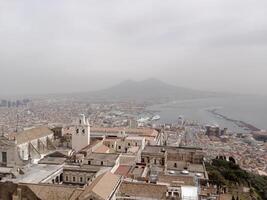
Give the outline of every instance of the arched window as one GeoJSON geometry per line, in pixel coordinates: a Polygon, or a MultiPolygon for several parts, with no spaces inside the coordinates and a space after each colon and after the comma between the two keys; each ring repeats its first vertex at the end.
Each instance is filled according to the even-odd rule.
{"type": "Polygon", "coordinates": [[[79,133],[79,129],[76,129],[76,133],[78,134],[79,133]]]}

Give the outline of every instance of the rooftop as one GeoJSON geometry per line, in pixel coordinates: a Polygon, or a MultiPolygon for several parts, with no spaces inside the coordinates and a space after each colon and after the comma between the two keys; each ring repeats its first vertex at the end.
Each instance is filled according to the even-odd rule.
{"type": "Polygon", "coordinates": [[[106,145],[103,144],[101,145],[94,150],[93,152],[96,153],[109,153],[110,151],[115,152],[113,150],[106,146],[106,145]]]}
{"type": "Polygon", "coordinates": [[[26,168],[23,168],[22,170],[25,174],[21,176],[18,176],[15,180],[11,180],[14,182],[25,183],[40,183],[40,182],[59,170],[61,170],[63,166],[61,165],[56,165],[38,164],[34,164],[26,168]]]}
{"type": "Polygon", "coordinates": [[[17,132],[11,133],[10,133],[6,136],[11,140],[16,140],[17,144],[21,144],[29,142],[29,141],[44,137],[51,135],[53,135],[53,132],[47,127],[36,127],[38,128],[33,128],[23,131],[16,133],[17,132]]]}
{"type": "Polygon", "coordinates": [[[193,186],[195,185],[194,178],[191,176],[180,176],[164,175],[159,175],[159,177],[158,182],[162,183],[166,183],[172,185],[170,186],[176,185],[174,186],[178,185],[180,186],[183,185],[193,186]]]}
{"type": "Polygon", "coordinates": [[[125,182],[123,182],[120,187],[118,196],[136,197],[151,198],[161,199],[165,199],[167,190],[167,186],[165,185],[160,185],[143,183],[125,182]]]}
{"type": "Polygon", "coordinates": [[[38,162],[39,164],[43,164],[56,165],[61,165],[65,162],[67,158],[57,157],[51,157],[47,156],[49,157],[45,157],[38,162]]]}
{"type": "Polygon", "coordinates": [[[115,161],[119,156],[118,154],[110,153],[93,153],[89,154],[86,158],[86,159],[91,160],[101,160],[110,161],[114,161],[115,163],[115,161]]]}
{"type": "Polygon", "coordinates": [[[79,196],[81,199],[89,197],[90,194],[93,193],[100,197],[102,199],[108,199],[118,185],[120,180],[120,176],[111,173],[111,172],[107,172],[97,177],[90,185],[86,187],[83,193],[79,196]]]}
{"type": "Polygon", "coordinates": [[[115,174],[123,176],[127,176],[131,168],[131,166],[125,165],[119,165],[119,166],[115,172],[115,174]]]}
{"type": "Polygon", "coordinates": [[[123,128],[116,128],[118,127],[112,128],[108,128],[96,127],[92,127],[91,130],[92,133],[118,133],[122,131],[125,131],[126,134],[135,134],[140,135],[153,136],[157,136],[157,131],[153,129],[147,128],[139,128],[135,129],[123,128]]]}
{"type": "Polygon", "coordinates": [[[75,193],[80,193],[83,191],[81,190],[77,190],[77,188],[76,187],[61,185],[42,184],[19,184],[22,185],[27,186],[38,198],[43,199],[51,200],[62,199],[67,199],[71,198],[74,194],[75,193]]]}
{"type": "Polygon", "coordinates": [[[184,147],[175,147],[167,146],[149,145],[145,147],[143,151],[145,153],[163,153],[161,152],[166,151],[170,153],[175,153],[179,151],[190,151],[188,152],[202,151],[202,149],[200,148],[184,147]]]}

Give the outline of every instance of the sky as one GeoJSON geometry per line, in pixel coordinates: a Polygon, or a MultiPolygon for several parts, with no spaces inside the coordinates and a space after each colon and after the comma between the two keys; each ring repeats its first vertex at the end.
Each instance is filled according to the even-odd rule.
{"type": "Polygon", "coordinates": [[[0,0],[0,95],[17,94],[35,94],[75,92],[96,90],[108,87],[127,79],[142,80],[153,77],[174,85],[203,90],[257,94],[267,95],[267,0],[261,0],[98,0],[79,0],[75,1],[63,0],[0,0]]]}

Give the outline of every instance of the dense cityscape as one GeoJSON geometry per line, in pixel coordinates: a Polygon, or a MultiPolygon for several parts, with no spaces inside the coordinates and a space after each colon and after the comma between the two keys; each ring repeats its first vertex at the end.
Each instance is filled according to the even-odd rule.
{"type": "Polygon", "coordinates": [[[132,102],[112,103],[97,103],[91,104],[86,101],[74,99],[70,100],[59,98],[37,98],[39,99],[28,100],[26,104],[18,106],[4,106],[0,107],[1,140],[1,163],[0,174],[1,178],[0,193],[6,199],[6,192],[4,187],[11,187],[12,198],[33,199],[168,199],[228,199],[235,195],[242,199],[242,192],[233,190],[228,192],[213,184],[209,178],[204,163],[219,159],[236,162],[244,170],[250,173],[267,176],[267,144],[254,138],[252,133],[233,133],[226,128],[210,125],[205,125],[193,122],[178,115],[175,123],[159,123],[160,116],[157,111],[147,110],[146,105],[132,102]],[[101,189],[98,194],[93,187],[106,187],[105,179],[114,180],[107,197],[101,197],[101,189]],[[71,186],[72,192],[59,194],[60,190],[66,190],[71,186]],[[25,187],[31,189],[33,194],[26,193],[25,187]]]}
{"type": "Polygon", "coordinates": [[[0,200],[267,200],[267,36],[267,0],[237,0],[233,1],[221,0],[136,0],[132,1],[118,0],[101,1],[97,0],[82,1],[56,0],[0,0],[0,200]]]}

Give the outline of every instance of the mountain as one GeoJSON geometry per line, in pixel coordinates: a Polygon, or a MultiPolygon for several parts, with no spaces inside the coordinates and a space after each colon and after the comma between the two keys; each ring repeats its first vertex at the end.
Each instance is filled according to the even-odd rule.
{"type": "Polygon", "coordinates": [[[127,80],[120,83],[114,86],[103,90],[92,92],[86,94],[90,99],[106,101],[127,101],[148,102],[161,102],[177,100],[186,99],[200,98],[214,96],[216,95],[216,93],[200,91],[181,87],[174,86],[163,82],[157,79],[152,78],[143,81],[139,81],[127,80]]]}

